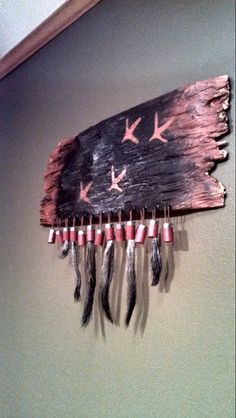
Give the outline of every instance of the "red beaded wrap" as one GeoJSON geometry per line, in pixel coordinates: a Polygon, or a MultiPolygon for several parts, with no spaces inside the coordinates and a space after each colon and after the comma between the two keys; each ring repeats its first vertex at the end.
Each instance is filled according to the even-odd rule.
{"type": "Polygon", "coordinates": [[[78,236],[77,232],[76,227],[71,227],[70,230],[70,241],[75,242],[77,242],[77,234],[78,236]]]}
{"type": "Polygon", "coordinates": [[[146,226],[142,224],[140,224],[137,229],[135,236],[135,243],[138,243],[143,244],[145,240],[146,234],[146,226]]]}
{"type": "Polygon", "coordinates": [[[125,233],[124,226],[121,224],[116,224],[115,237],[117,242],[121,242],[125,241],[125,233]]]}
{"type": "Polygon", "coordinates": [[[162,229],[162,241],[165,242],[173,242],[174,240],[173,232],[173,228],[171,224],[166,222],[166,223],[163,224],[162,229]]]}
{"type": "Polygon", "coordinates": [[[86,234],[87,242],[94,242],[95,238],[95,231],[92,225],[88,225],[87,228],[86,234]]]}
{"type": "Polygon", "coordinates": [[[62,244],[63,244],[63,234],[61,230],[57,230],[56,233],[56,239],[57,243],[62,244]]]}
{"type": "Polygon", "coordinates": [[[149,221],[148,230],[148,237],[152,238],[156,238],[158,235],[158,224],[156,220],[152,219],[149,221]]]}
{"type": "Polygon", "coordinates": [[[48,238],[48,243],[50,244],[54,244],[55,242],[56,237],[55,230],[52,228],[50,228],[48,238]]]}
{"type": "Polygon", "coordinates": [[[102,246],[103,245],[104,235],[103,231],[99,228],[96,229],[95,240],[95,245],[100,246],[102,246]]]}
{"type": "Polygon", "coordinates": [[[85,246],[86,244],[86,234],[84,230],[79,230],[78,233],[78,245],[81,246],[85,246]]]}
{"type": "Polygon", "coordinates": [[[66,241],[70,241],[70,233],[69,228],[65,227],[63,229],[63,240],[66,241]]]}
{"type": "Polygon", "coordinates": [[[135,237],[135,226],[132,221],[128,221],[126,225],[125,232],[126,230],[126,239],[129,240],[133,240],[135,237]]]}
{"type": "Polygon", "coordinates": [[[114,240],[114,230],[112,225],[110,224],[106,224],[105,227],[105,236],[107,241],[110,240],[114,240]]]}

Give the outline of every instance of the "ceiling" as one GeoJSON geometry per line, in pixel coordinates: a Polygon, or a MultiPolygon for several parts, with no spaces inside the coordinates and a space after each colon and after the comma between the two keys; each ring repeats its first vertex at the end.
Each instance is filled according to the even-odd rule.
{"type": "Polygon", "coordinates": [[[0,0],[0,79],[5,76],[47,43],[63,30],[98,3],[101,0],[7,0],[0,0]]]}
{"type": "Polygon", "coordinates": [[[66,1],[62,0],[42,0],[38,1],[20,0],[0,0],[0,36],[1,40],[0,45],[0,57],[2,57],[14,47],[40,24],[60,6],[66,1]]]}

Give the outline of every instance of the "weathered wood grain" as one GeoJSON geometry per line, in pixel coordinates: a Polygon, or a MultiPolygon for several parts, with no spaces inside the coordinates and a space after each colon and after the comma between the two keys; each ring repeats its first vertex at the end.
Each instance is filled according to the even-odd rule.
{"type": "Polygon", "coordinates": [[[120,208],[127,214],[132,207],[138,211],[144,207],[149,210],[155,207],[161,211],[167,204],[175,211],[197,210],[224,206],[225,190],[223,185],[209,174],[218,162],[226,158],[227,152],[221,148],[226,145],[226,141],[216,141],[229,131],[226,112],[229,106],[229,78],[225,75],[189,85],[130,109],[99,123],[73,138],[60,143],[51,154],[45,175],[45,196],[41,203],[41,224],[50,225],[54,220],[104,213],[117,213],[120,208]]]}

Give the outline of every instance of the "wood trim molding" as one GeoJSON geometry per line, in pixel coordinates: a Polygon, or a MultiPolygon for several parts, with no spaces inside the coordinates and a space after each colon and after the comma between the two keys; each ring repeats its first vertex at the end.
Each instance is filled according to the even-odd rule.
{"type": "Polygon", "coordinates": [[[81,16],[97,4],[101,0],[68,0],[63,4],[59,8],[18,44],[5,55],[0,61],[0,80],[8,74],[52,39],[81,16]]]}

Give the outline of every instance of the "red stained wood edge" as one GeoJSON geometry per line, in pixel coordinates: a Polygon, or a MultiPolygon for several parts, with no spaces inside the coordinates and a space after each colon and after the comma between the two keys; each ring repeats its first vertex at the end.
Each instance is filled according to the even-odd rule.
{"type": "Polygon", "coordinates": [[[44,177],[44,190],[46,194],[44,198],[41,203],[40,212],[40,223],[44,225],[52,225],[56,217],[56,206],[57,198],[59,187],[59,179],[60,175],[64,168],[67,159],[69,154],[76,148],[76,137],[72,137],[74,138],[65,139],[59,142],[57,146],[50,155],[49,160],[44,177]]]}
{"type": "MultiPolygon", "coordinates": [[[[224,206],[225,194],[225,189],[223,185],[213,177],[209,175],[209,171],[214,167],[217,161],[224,160],[227,156],[227,152],[219,148],[226,144],[225,140],[216,142],[216,139],[226,134],[229,130],[226,112],[229,106],[229,80],[227,75],[223,75],[186,86],[179,90],[183,91],[182,98],[173,108],[174,111],[172,115],[178,120],[177,115],[187,111],[187,106],[191,106],[191,99],[195,104],[199,100],[199,112],[204,112],[203,117],[203,124],[199,124],[198,120],[191,120],[186,115],[185,140],[188,157],[191,157],[195,163],[199,160],[198,155],[200,147],[203,153],[207,153],[208,163],[199,161],[197,168],[199,179],[199,186],[197,191],[192,195],[191,200],[185,201],[178,205],[172,208],[175,213],[178,212],[190,211],[224,206]],[[209,186],[209,192],[211,199],[208,195],[207,204],[204,200],[203,183],[207,182],[209,186]],[[202,104],[204,102],[204,111],[202,104]]],[[[61,141],[52,152],[50,156],[44,178],[44,188],[46,195],[41,203],[40,214],[40,224],[47,226],[52,225],[56,217],[56,206],[59,183],[59,177],[63,170],[68,156],[77,146],[77,137],[61,141]]],[[[175,123],[175,134],[177,138],[179,133],[181,140],[181,131],[184,128],[175,123]]]]}

